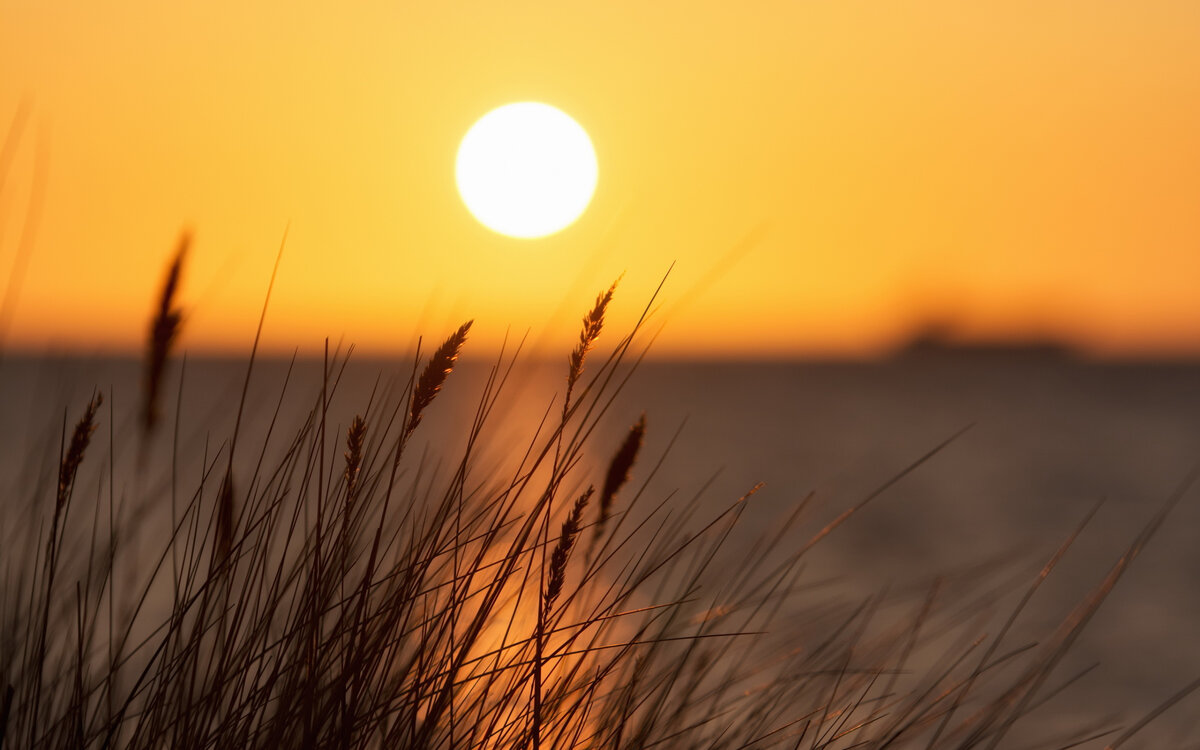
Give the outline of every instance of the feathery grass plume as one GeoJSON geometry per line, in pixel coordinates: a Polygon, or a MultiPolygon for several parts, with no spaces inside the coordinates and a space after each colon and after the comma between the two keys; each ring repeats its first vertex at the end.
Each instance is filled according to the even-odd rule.
{"type": "Polygon", "coordinates": [[[362,451],[365,438],[367,424],[361,415],[356,415],[347,431],[347,450],[344,455],[346,464],[344,474],[347,491],[347,507],[352,506],[357,488],[358,475],[362,465],[362,451]]]}
{"type": "Polygon", "coordinates": [[[643,413],[631,428],[624,441],[610,462],[599,502],[599,518],[593,537],[593,541],[602,536],[607,521],[611,515],[612,503],[617,493],[627,481],[643,441],[645,430],[645,414],[643,413]]]}
{"type": "MultiPolygon", "coordinates": [[[[45,562],[45,578],[41,617],[37,633],[33,661],[32,693],[34,697],[30,727],[37,727],[41,704],[38,699],[41,693],[43,670],[46,665],[47,637],[50,628],[52,595],[63,539],[60,533],[65,521],[69,501],[72,495],[77,472],[96,427],[95,415],[103,399],[102,394],[96,393],[89,402],[81,419],[76,423],[68,446],[61,456],[54,510],[46,545],[45,562]]],[[[0,746],[2,746],[4,734],[0,734],[0,746]]]]}
{"type": "Polygon", "coordinates": [[[581,516],[594,493],[594,487],[589,487],[575,502],[570,514],[563,522],[559,539],[551,555],[550,568],[547,586],[544,598],[543,611],[548,614],[561,592],[565,579],[566,566],[580,529],[581,516]]]}
{"type": "Polygon", "coordinates": [[[567,563],[579,531],[582,514],[594,491],[594,487],[590,486],[577,500],[562,525],[560,536],[551,556],[550,569],[545,592],[539,604],[537,625],[534,637],[536,642],[534,658],[535,662],[533,674],[533,704],[531,733],[534,750],[540,750],[542,734],[543,692],[544,688],[542,671],[543,655],[547,633],[550,629],[550,613],[563,588],[567,563]]]}
{"type": "Polygon", "coordinates": [[[569,409],[573,389],[583,371],[586,355],[594,345],[602,330],[605,311],[612,298],[620,278],[605,291],[599,294],[593,307],[583,318],[579,342],[568,356],[568,369],[566,394],[564,402],[564,419],[569,409]]]}
{"type": "Polygon", "coordinates": [[[442,387],[447,377],[453,369],[461,348],[474,320],[469,320],[448,337],[430,358],[418,381],[413,394],[409,417],[404,434],[406,438],[414,431],[421,420],[423,411],[428,407],[442,387]]]}
{"type": "Polygon", "coordinates": [[[184,259],[191,242],[191,233],[185,230],[180,237],[175,254],[165,277],[158,305],[148,332],[144,378],[142,416],[143,433],[150,433],[157,425],[160,415],[159,401],[166,364],[171,349],[179,334],[182,320],[182,311],[174,305],[174,299],[179,286],[184,259]]]}
{"type": "Polygon", "coordinates": [[[70,497],[77,472],[96,427],[95,418],[97,410],[104,400],[102,394],[98,393],[89,402],[82,417],[76,424],[67,450],[62,460],[59,473],[55,513],[57,515],[70,497]]]}

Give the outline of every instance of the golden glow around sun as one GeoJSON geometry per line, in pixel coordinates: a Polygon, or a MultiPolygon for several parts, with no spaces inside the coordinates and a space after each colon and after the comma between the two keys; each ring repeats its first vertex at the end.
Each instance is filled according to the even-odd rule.
{"type": "Polygon", "coordinates": [[[537,102],[520,102],[502,106],[488,113],[474,124],[463,138],[457,154],[456,175],[458,189],[467,208],[482,224],[499,233],[518,238],[537,238],[560,231],[575,221],[587,207],[595,190],[598,170],[594,149],[586,132],[576,121],[557,108],[537,102]]]}

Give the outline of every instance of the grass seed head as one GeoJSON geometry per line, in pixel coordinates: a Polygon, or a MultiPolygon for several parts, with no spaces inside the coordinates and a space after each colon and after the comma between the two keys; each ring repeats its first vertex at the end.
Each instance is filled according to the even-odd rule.
{"type": "Polygon", "coordinates": [[[610,462],[600,500],[600,518],[596,526],[595,537],[601,536],[605,525],[611,514],[611,507],[617,493],[628,480],[643,441],[645,430],[645,414],[643,413],[631,428],[622,444],[610,462]]]}
{"type": "Polygon", "coordinates": [[[362,463],[362,450],[364,444],[367,424],[362,416],[356,415],[347,431],[347,450],[344,455],[346,464],[345,471],[345,479],[347,490],[347,505],[352,504],[356,492],[358,476],[362,463]]]}
{"type": "Polygon", "coordinates": [[[191,233],[186,231],[181,234],[175,254],[166,274],[157,307],[149,328],[146,350],[142,413],[142,426],[145,433],[151,432],[157,425],[160,415],[159,402],[163,377],[170,352],[180,332],[182,321],[182,311],[174,304],[181,278],[183,262],[191,242],[191,233]]]}
{"type": "Polygon", "coordinates": [[[97,393],[89,402],[82,417],[75,425],[68,448],[63,457],[60,467],[56,500],[56,514],[70,497],[77,472],[96,427],[96,413],[103,400],[102,394],[97,393]]]}
{"type": "Polygon", "coordinates": [[[587,353],[593,348],[603,328],[605,312],[614,294],[619,279],[610,286],[608,290],[599,294],[593,307],[583,318],[579,341],[568,357],[567,393],[564,405],[564,414],[569,407],[571,394],[575,385],[582,374],[587,353]]]}
{"type": "Polygon", "coordinates": [[[564,584],[566,566],[580,529],[581,517],[594,492],[594,487],[589,487],[575,502],[570,513],[563,523],[559,539],[552,553],[546,593],[544,600],[544,609],[548,611],[560,594],[564,584]]]}
{"type": "Polygon", "coordinates": [[[418,381],[414,392],[408,421],[405,431],[406,435],[412,433],[420,422],[423,413],[441,389],[445,381],[453,368],[473,322],[467,321],[448,337],[430,358],[418,381]]]}

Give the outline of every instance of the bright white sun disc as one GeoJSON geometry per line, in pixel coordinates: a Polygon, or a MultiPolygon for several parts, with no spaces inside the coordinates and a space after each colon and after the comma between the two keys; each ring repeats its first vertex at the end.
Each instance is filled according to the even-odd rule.
{"type": "Polygon", "coordinates": [[[557,108],[537,102],[520,102],[502,106],[488,113],[474,124],[463,138],[456,158],[456,177],[458,189],[467,208],[482,224],[499,233],[520,238],[537,238],[557,232],[574,222],[586,208],[595,190],[598,169],[594,149],[586,132],[576,121],[557,108]]]}

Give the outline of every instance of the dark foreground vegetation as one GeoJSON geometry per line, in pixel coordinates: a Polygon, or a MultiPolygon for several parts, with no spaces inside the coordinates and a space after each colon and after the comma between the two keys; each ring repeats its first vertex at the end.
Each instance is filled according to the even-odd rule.
{"type": "MultiPolygon", "coordinates": [[[[1086,524],[1070,533],[1037,575],[1015,587],[1010,612],[988,633],[964,613],[978,608],[975,600],[950,601],[936,585],[898,616],[882,594],[830,616],[809,593],[804,566],[814,545],[939,449],[934,450],[824,526],[801,534],[811,502],[799,501],[767,537],[731,557],[725,545],[758,488],[709,518],[697,518],[686,499],[652,497],[638,488],[655,463],[641,453],[648,420],[637,419],[617,444],[598,448],[612,460],[596,471],[584,451],[641,355],[639,325],[619,339],[603,331],[614,288],[597,296],[564,363],[564,388],[502,470],[479,459],[519,351],[499,354],[479,394],[452,394],[456,362],[471,333],[468,321],[415,362],[397,398],[374,392],[348,426],[327,419],[348,354],[326,354],[324,379],[299,430],[249,444],[240,440],[246,390],[228,406],[236,412],[232,433],[205,449],[200,478],[175,475],[178,423],[172,424],[168,372],[183,318],[176,302],[187,239],[171,265],[150,325],[137,441],[173,443],[171,480],[160,493],[133,481],[133,498],[115,491],[111,458],[88,451],[95,430],[112,430],[113,410],[100,391],[63,427],[56,481],[0,500],[0,747],[7,748],[477,748],[1010,748],[1031,714],[1053,712],[1054,697],[1084,676],[1056,670],[1086,624],[1192,482],[1190,478],[1166,501],[1098,585],[1057,629],[1030,643],[1011,635],[1025,607],[1086,524]],[[475,417],[454,456],[414,450],[422,421],[441,398],[475,398],[475,417]],[[85,487],[76,480],[86,463],[98,464],[99,483],[85,487]],[[153,513],[170,519],[161,533],[140,528],[153,513]]],[[[1197,687],[1200,681],[1115,719],[1107,713],[1036,739],[1033,747],[1122,747],[1197,687]]]]}

